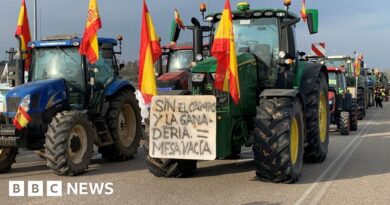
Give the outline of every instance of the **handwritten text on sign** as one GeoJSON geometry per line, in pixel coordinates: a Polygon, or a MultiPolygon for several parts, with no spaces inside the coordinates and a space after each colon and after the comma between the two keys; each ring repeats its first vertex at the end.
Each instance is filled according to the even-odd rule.
{"type": "Polygon", "coordinates": [[[150,118],[149,143],[149,156],[156,158],[188,159],[199,160],[214,160],[216,157],[216,100],[215,96],[155,96],[152,101],[150,118]]]}

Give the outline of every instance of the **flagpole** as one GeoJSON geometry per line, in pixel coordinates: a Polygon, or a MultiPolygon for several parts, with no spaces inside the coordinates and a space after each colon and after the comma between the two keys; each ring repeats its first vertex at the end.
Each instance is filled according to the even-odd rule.
{"type": "Polygon", "coordinates": [[[34,41],[36,41],[38,37],[38,31],[37,27],[38,29],[37,23],[38,25],[37,15],[38,17],[37,10],[37,0],[34,0],[34,41]]]}

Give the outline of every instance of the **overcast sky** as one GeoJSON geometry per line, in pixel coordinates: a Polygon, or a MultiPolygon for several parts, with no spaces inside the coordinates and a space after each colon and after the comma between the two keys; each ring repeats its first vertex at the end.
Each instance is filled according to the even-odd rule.
{"type": "MultiPolygon", "coordinates": [[[[390,68],[389,56],[390,40],[390,0],[373,0],[369,1],[357,0],[307,0],[307,8],[318,8],[320,12],[320,29],[318,34],[310,36],[307,30],[307,26],[300,22],[297,28],[298,49],[310,53],[310,43],[315,42],[326,42],[328,55],[344,54],[351,55],[355,50],[363,53],[367,64],[371,67],[390,68]]],[[[142,0],[98,0],[103,26],[98,36],[114,37],[121,33],[124,37],[123,48],[124,52],[120,59],[126,61],[138,58],[140,24],[142,0]]],[[[76,33],[82,35],[86,18],[89,0],[37,0],[39,13],[39,37],[62,33],[76,33]]],[[[147,2],[158,33],[162,37],[164,44],[169,41],[170,24],[173,18],[173,11],[176,7],[180,12],[186,24],[190,24],[190,19],[194,16],[200,18],[198,6],[201,2],[207,3],[209,12],[220,11],[223,7],[225,0],[148,0],[147,2]]],[[[16,45],[16,41],[14,37],[21,0],[0,0],[0,59],[5,59],[5,50],[16,45]]],[[[249,0],[252,8],[283,8],[283,0],[249,0]]],[[[33,34],[33,0],[26,0],[28,9],[31,30],[33,34]]],[[[299,13],[301,0],[293,0],[292,11],[299,13]]],[[[231,0],[232,8],[236,6],[237,0],[231,0]]],[[[183,42],[189,39],[182,39],[183,42]]]]}

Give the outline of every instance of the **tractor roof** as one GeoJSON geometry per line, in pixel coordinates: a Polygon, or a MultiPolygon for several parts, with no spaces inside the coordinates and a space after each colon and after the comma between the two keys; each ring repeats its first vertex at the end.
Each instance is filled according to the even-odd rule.
{"type": "MultiPolygon", "coordinates": [[[[251,10],[247,10],[243,11],[237,10],[232,12],[233,14],[233,18],[260,18],[279,17],[285,17],[291,19],[298,19],[297,15],[291,12],[287,12],[285,9],[255,9],[251,10]]],[[[209,14],[206,18],[206,20],[214,22],[219,21],[222,15],[222,13],[211,13],[213,14],[209,14]]]]}
{"type": "MultiPolygon", "coordinates": [[[[32,41],[27,44],[31,47],[58,47],[69,47],[73,46],[75,47],[79,46],[83,38],[79,38],[75,35],[55,35],[53,36],[46,37],[41,40],[37,41],[32,41]]],[[[116,39],[110,38],[98,38],[99,45],[105,43],[112,44],[115,46],[119,43],[116,39]]]]}
{"type": "Polygon", "coordinates": [[[164,46],[163,49],[176,50],[192,50],[193,48],[193,46],[191,45],[166,45],[168,46],[164,46]]]}

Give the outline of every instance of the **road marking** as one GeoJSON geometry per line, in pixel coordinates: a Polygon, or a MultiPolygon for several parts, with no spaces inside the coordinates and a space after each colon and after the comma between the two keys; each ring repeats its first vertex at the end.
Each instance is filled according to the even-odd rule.
{"type": "Polygon", "coordinates": [[[336,158],[322,173],[316,180],[305,192],[297,201],[295,204],[295,205],[299,205],[303,203],[311,193],[314,189],[325,177],[333,168],[339,161],[347,151],[350,147],[356,143],[358,139],[361,139],[360,135],[366,131],[370,126],[370,124],[374,122],[378,116],[379,116],[380,112],[378,112],[368,121],[371,123],[367,123],[364,128],[359,132],[357,136],[356,135],[352,141],[348,144],[336,158]]]}
{"type": "MultiPolygon", "coordinates": [[[[315,197],[311,204],[318,204],[322,198],[323,198],[327,191],[333,183],[335,178],[336,178],[347,163],[351,158],[356,150],[364,140],[364,135],[371,131],[373,127],[371,126],[369,126],[369,127],[363,135],[361,135],[355,136],[360,139],[357,141],[356,142],[353,148],[351,148],[351,149],[347,155],[343,160],[341,163],[333,173],[327,182],[323,186],[319,192],[315,197]]],[[[376,120],[378,117],[377,115],[376,120]]]]}

